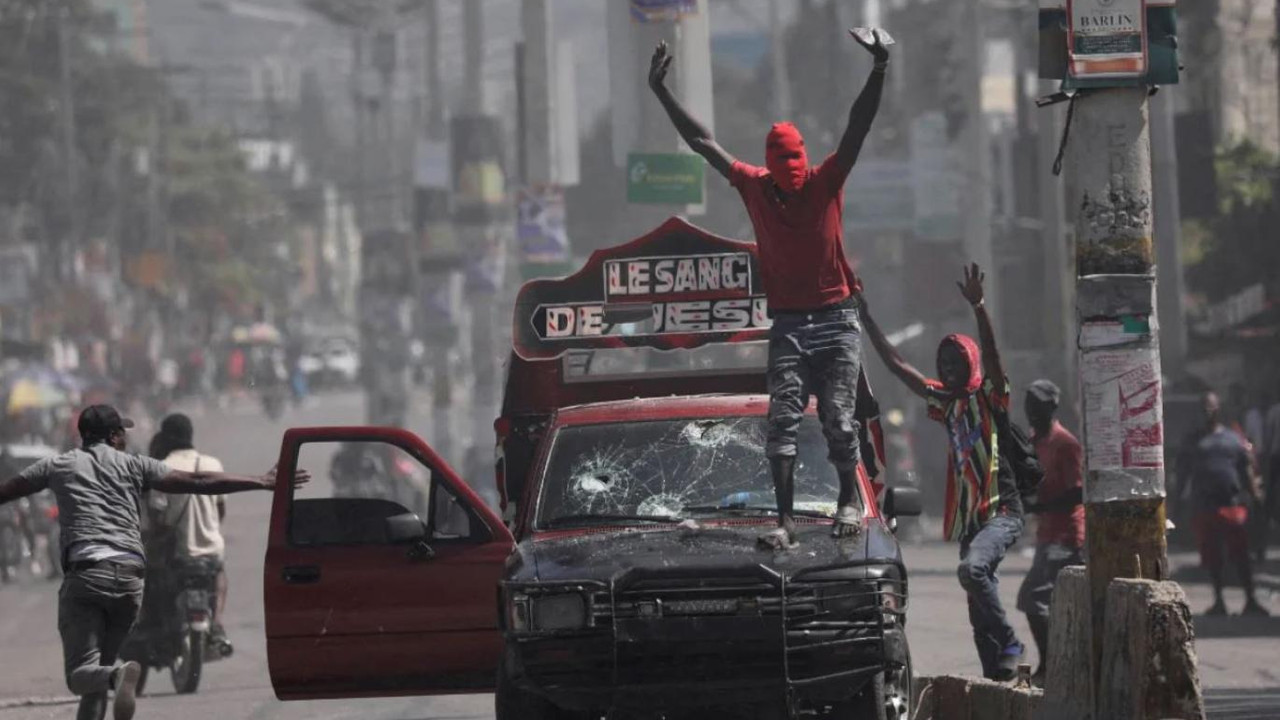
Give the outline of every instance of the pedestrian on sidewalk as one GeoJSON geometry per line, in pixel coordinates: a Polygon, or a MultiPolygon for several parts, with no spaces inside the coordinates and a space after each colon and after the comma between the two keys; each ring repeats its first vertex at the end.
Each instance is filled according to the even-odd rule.
{"type": "Polygon", "coordinates": [[[714,140],[710,131],[684,108],[664,82],[674,58],[663,41],[652,56],[648,82],[684,141],[739,191],[751,220],[759,251],[764,290],[773,322],[770,333],[767,381],[770,397],[766,451],[775,488],[779,527],[759,538],[762,544],[777,549],[794,547],[796,535],[793,517],[794,485],[798,430],[812,394],[816,398],[831,460],[839,474],[840,488],[833,534],[839,538],[859,532],[864,514],[857,497],[857,471],[860,461],[860,424],[855,414],[861,368],[861,328],[852,295],[858,282],[845,254],[842,217],[844,184],[858,157],[879,108],[890,55],[881,31],[875,31],[871,42],[850,32],[875,60],[865,86],[850,109],[847,125],[836,151],[815,167],[809,165],[806,145],[799,129],[787,122],[775,124],[766,137],[766,167],[753,166],[735,159],[714,140]]]}
{"type": "Polygon", "coordinates": [[[1182,480],[1181,484],[1196,511],[1194,522],[1202,565],[1209,573],[1213,584],[1215,601],[1205,614],[1211,616],[1223,616],[1228,614],[1224,599],[1223,548],[1237,569],[1246,598],[1243,615],[1265,616],[1270,614],[1257,600],[1253,580],[1252,560],[1249,553],[1248,501],[1262,497],[1259,482],[1247,445],[1240,435],[1222,423],[1220,401],[1215,392],[1208,392],[1202,397],[1203,425],[1186,439],[1177,459],[1176,471],[1182,480]]]}
{"type": "Polygon", "coordinates": [[[1271,404],[1267,407],[1264,418],[1262,447],[1257,450],[1263,469],[1263,482],[1264,486],[1262,508],[1264,532],[1262,532],[1262,542],[1257,550],[1259,562],[1264,562],[1271,523],[1280,515],[1280,385],[1278,385],[1271,404]]]}
{"type": "Polygon", "coordinates": [[[995,334],[985,307],[983,284],[985,276],[975,262],[965,273],[959,290],[972,307],[978,327],[981,346],[968,336],[956,334],[943,339],[936,354],[939,379],[929,379],[900,356],[871,316],[865,300],[860,294],[862,316],[872,343],[885,364],[911,391],[927,401],[930,417],[945,425],[949,441],[944,536],[960,543],[959,581],[967,594],[969,615],[984,677],[999,681],[1013,680],[1024,651],[999,598],[997,568],[1023,530],[1023,506],[1011,463],[1000,456],[1000,426],[1008,427],[1009,386],[995,342],[995,334]]]}
{"type": "MultiPolygon", "coordinates": [[[[76,424],[82,441],[81,447],[37,462],[13,478],[0,483],[0,506],[49,488],[58,504],[64,578],[59,595],[59,628],[63,646],[66,678],[69,690],[81,698],[76,720],[102,720],[106,712],[108,691],[114,691],[113,712],[114,720],[131,720],[136,708],[136,686],[142,669],[136,662],[119,663],[118,652],[137,616],[143,595],[145,562],[140,523],[141,496],[147,491],[214,495],[251,490],[272,490],[277,483],[275,469],[260,477],[206,471],[192,472],[177,471],[154,459],[125,453],[127,431],[134,423],[106,404],[85,408],[76,424]]],[[[304,483],[310,476],[299,471],[293,482],[304,483]]]]}
{"type": "Polygon", "coordinates": [[[1058,574],[1065,567],[1084,564],[1085,516],[1083,502],[1083,449],[1078,439],[1061,424],[1056,417],[1061,397],[1060,388],[1050,380],[1042,379],[1032,383],[1026,392],[1025,413],[1032,429],[1036,453],[1045,470],[1045,476],[1033,501],[1024,502],[1024,512],[1037,514],[1036,548],[1032,566],[1025,578],[1018,595],[1017,607],[1025,614],[1038,650],[1039,664],[1033,676],[1042,682],[1047,669],[1049,649],[1049,625],[1050,605],[1058,574]]]}

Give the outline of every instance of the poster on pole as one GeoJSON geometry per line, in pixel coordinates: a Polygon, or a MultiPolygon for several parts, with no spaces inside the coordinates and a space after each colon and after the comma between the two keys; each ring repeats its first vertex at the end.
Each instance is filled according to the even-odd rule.
{"type": "Polygon", "coordinates": [[[1069,74],[1075,79],[1102,79],[1143,77],[1148,72],[1148,36],[1146,0],[1067,0],[1069,74]]]}
{"type": "Polygon", "coordinates": [[[569,258],[569,243],[565,221],[566,214],[564,192],[558,188],[543,187],[539,188],[523,188],[517,191],[517,221],[516,234],[522,262],[562,262],[569,258]]]}
{"type": "Polygon", "coordinates": [[[1118,470],[1163,467],[1163,436],[1161,380],[1158,349],[1150,345],[1137,348],[1086,350],[1082,359],[1081,374],[1083,383],[1086,424],[1086,445],[1090,470],[1118,470]]]}

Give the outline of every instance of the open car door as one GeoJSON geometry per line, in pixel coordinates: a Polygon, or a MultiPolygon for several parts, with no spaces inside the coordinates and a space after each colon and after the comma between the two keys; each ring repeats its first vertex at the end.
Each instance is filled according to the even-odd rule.
{"type": "Polygon", "coordinates": [[[514,545],[510,532],[474,492],[419,437],[398,428],[296,428],[285,433],[278,467],[282,476],[291,476],[296,467],[312,472],[312,482],[298,489],[282,482],[274,494],[264,579],[264,601],[269,668],[276,695],[282,700],[368,696],[479,692],[492,689],[502,648],[497,615],[497,591],[504,564],[514,545]]]}

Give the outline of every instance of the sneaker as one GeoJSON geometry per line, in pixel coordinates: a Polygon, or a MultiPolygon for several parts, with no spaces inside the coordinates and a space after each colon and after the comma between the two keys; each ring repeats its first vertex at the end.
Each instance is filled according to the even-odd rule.
{"type": "Polygon", "coordinates": [[[1228,614],[1227,608],[1222,600],[1218,600],[1203,614],[1207,617],[1218,617],[1227,616],[1228,614]]]}
{"type": "Polygon", "coordinates": [[[1012,645],[1006,647],[999,657],[997,667],[994,672],[992,679],[998,682],[1008,682],[1016,679],[1018,668],[1024,653],[1024,646],[1019,642],[1015,641],[1012,645]]]}
{"type": "Polygon", "coordinates": [[[113,720],[132,720],[136,710],[136,691],[141,672],[141,666],[136,662],[131,661],[126,663],[116,671],[115,688],[115,695],[113,705],[113,720]]]}
{"type": "Polygon", "coordinates": [[[1256,598],[1250,598],[1245,605],[1241,615],[1248,617],[1269,617],[1272,615],[1268,609],[1258,602],[1256,598]]]}

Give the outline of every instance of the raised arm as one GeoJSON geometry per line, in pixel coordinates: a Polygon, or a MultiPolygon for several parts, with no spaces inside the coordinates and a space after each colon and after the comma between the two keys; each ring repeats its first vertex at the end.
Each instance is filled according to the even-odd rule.
{"type": "Polygon", "coordinates": [[[652,57],[648,80],[649,85],[663,106],[680,135],[693,151],[700,155],[726,179],[736,159],[717,144],[708,128],[691,115],[675,97],[665,83],[665,79],[675,55],[670,52],[664,40],[657,47],[652,57]]]}
{"type": "MultiPolygon", "coordinates": [[[[151,488],[166,493],[180,493],[207,495],[218,495],[256,490],[274,490],[277,483],[277,469],[273,469],[262,476],[241,475],[223,472],[169,470],[160,478],[151,482],[151,488]]],[[[294,487],[304,484],[310,480],[310,474],[304,470],[297,470],[294,477],[294,487]]]]}
{"type": "Polygon", "coordinates": [[[998,385],[1003,382],[1006,377],[996,344],[994,331],[986,309],[983,285],[985,275],[976,262],[964,270],[965,278],[963,283],[957,282],[961,292],[973,309],[978,326],[983,362],[984,376],[998,385]]]}
{"type": "Polygon", "coordinates": [[[876,31],[874,44],[865,42],[856,32],[850,31],[855,40],[873,55],[875,64],[860,94],[851,107],[847,125],[836,152],[837,160],[846,175],[856,163],[858,156],[879,109],[889,60],[889,51],[876,31]]]}
{"type": "Polygon", "coordinates": [[[897,377],[915,394],[925,399],[929,398],[929,388],[925,376],[905,360],[901,356],[889,341],[871,315],[864,295],[860,292],[855,295],[867,334],[880,357],[893,374],[897,377]]]}

